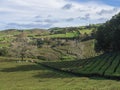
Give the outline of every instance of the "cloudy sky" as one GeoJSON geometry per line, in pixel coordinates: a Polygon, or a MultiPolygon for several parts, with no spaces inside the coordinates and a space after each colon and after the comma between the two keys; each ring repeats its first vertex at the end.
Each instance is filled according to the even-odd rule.
{"type": "Polygon", "coordinates": [[[113,15],[117,14],[120,10],[120,0],[0,0],[0,30],[14,28],[22,29],[35,28],[46,28],[57,27],[74,26],[89,25],[87,24],[100,23],[105,22],[105,21],[110,19],[113,15]]]}

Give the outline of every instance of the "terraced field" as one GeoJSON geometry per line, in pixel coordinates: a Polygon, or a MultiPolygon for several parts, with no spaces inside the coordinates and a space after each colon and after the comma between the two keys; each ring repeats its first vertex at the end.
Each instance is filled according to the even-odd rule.
{"type": "Polygon", "coordinates": [[[69,72],[80,75],[89,76],[100,76],[110,78],[120,79],[120,53],[106,53],[108,54],[104,54],[93,58],[80,60],[73,61],[69,61],[55,62],[42,62],[42,64],[55,68],[60,69],[58,70],[63,70],[69,72]]]}

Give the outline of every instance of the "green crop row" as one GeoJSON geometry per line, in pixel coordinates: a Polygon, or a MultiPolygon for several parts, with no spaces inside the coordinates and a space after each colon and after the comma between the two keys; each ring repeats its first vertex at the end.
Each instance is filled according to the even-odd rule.
{"type": "Polygon", "coordinates": [[[70,71],[73,73],[76,72],[74,73],[83,74],[95,75],[106,76],[111,76],[116,77],[114,76],[120,77],[120,57],[119,53],[107,53],[109,54],[104,54],[99,56],[93,57],[95,58],[85,59],[72,61],[68,61],[54,62],[43,62],[43,64],[48,65],[48,66],[56,68],[61,70],[70,71]]]}

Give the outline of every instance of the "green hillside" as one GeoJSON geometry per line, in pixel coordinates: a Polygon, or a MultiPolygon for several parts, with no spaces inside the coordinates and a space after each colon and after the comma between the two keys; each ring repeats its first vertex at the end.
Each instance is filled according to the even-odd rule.
{"type": "Polygon", "coordinates": [[[113,78],[120,79],[119,76],[120,78],[120,53],[108,53],[106,54],[105,54],[92,58],[80,60],[70,61],[54,62],[43,62],[42,64],[58,69],[66,71],[77,74],[81,76],[81,75],[84,76],[101,76],[109,78],[113,78]]]}
{"type": "MultiPolygon", "coordinates": [[[[53,33],[52,30],[33,29],[29,30],[23,30],[11,29],[3,31],[0,31],[0,51],[2,56],[4,53],[4,52],[7,53],[7,51],[6,50],[10,48],[11,44],[20,34],[24,33],[31,41],[36,42],[38,47],[39,53],[39,54],[38,58],[40,59],[52,61],[67,60],[72,60],[84,58],[93,57],[97,55],[97,54],[94,50],[94,39],[92,35],[91,35],[93,27],[90,28],[86,27],[79,27],[73,28],[69,27],[67,30],[67,32],[64,32],[64,27],[61,34],[61,32],[53,33]],[[88,53],[89,52],[91,53],[88,53]]],[[[3,55],[5,56],[7,56],[8,55],[3,55]]]]}
{"type": "Polygon", "coordinates": [[[28,37],[32,38],[30,37],[34,37],[38,35],[40,36],[41,35],[46,35],[50,33],[46,30],[38,29],[22,30],[12,29],[7,29],[9,30],[0,31],[0,47],[9,47],[11,41],[15,39],[17,36],[18,35],[22,33],[23,31],[28,37]]]}

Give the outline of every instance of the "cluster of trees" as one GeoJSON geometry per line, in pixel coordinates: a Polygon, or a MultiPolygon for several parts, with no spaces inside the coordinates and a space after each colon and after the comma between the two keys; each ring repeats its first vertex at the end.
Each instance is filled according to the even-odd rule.
{"type": "Polygon", "coordinates": [[[0,56],[5,56],[12,57],[21,58],[22,61],[24,61],[24,58],[37,58],[38,54],[38,48],[35,40],[31,40],[31,39],[27,37],[26,33],[22,32],[21,34],[17,35],[15,39],[14,39],[10,42],[10,46],[8,47],[1,47],[0,50],[0,56]]]}
{"type": "Polygon", "coordinates": [[[95,45],[95,50],[99,52],[100,51],[108,52],[113,51],[120,51],[120,13],[112,17],[112,19],[103,24],[99,27],[97,32],[96,35],[96,41],[97,41],[95,45]]]}
{"type": "Polygon", "coordinates": [[[16,39],[14,39],[11,43],[11,45],[9,49],[9,55],[12,55],[10,56],[21,58],[21,60],[24,60],[24,58],[36,58],[38,55],[38,51],[36,43],[36,41],[34,41],[27,37],[28,36],[24,33],[22,33],[18,35],[16,39]]]}
{"type": "Polygon", "coordinates": [[[0,47],[0,56],[7,56],[8,52],[8,48],[6,47],[0,47]]]}
{"type": "Polygon", "coordinates": [[[81,34],[79,39],[81,40],[79,41],[85,41],[93,39],[95,39],[96,34],[96,30],[92,30],[91,34],[86,34],[88,33],[81,34]]]}

